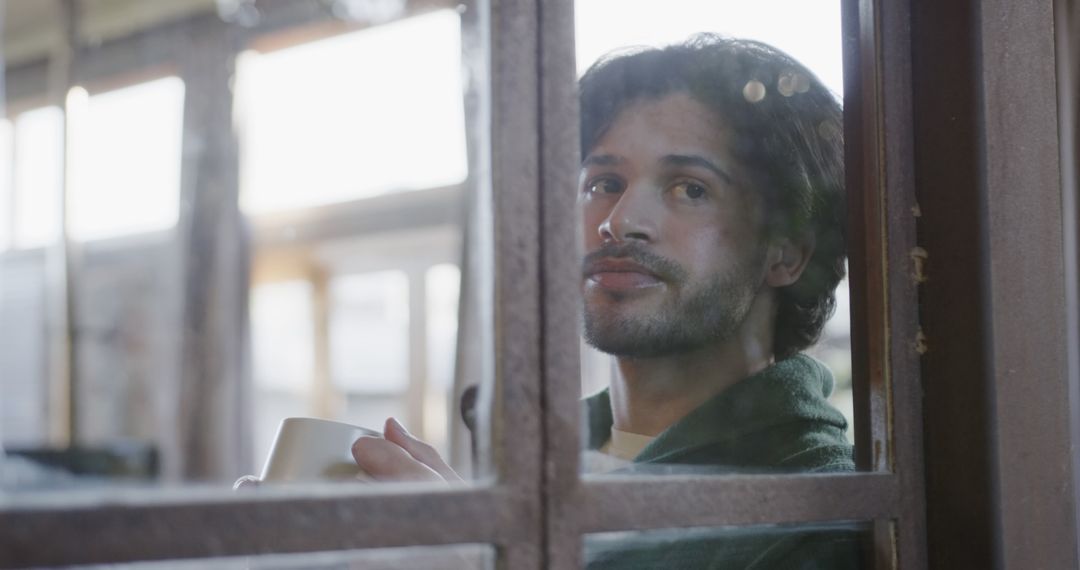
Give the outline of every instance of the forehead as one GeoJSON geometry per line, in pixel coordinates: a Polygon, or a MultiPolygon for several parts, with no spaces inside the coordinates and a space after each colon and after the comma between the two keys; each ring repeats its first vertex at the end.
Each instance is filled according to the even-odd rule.
{"type": "Polygon", "coordinates": [[[612,123],[589,151],[590,155],[612,154],[629,157],[654,155],[659,156],[675,153],[703,155],[729,162],[731,133],[725,121],[710,109],[686,93],[673,93],[658,99],[641,100],[628,105],[619,112],[612,123]]]}

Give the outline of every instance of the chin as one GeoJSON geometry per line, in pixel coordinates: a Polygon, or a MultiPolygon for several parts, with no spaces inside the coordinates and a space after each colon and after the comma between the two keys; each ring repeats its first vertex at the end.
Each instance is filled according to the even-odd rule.
{"type": "Polygon", "coordinates": [[[656,357],[694,350],[704,345],[699,339],[687,337],[683,328],[661,319],[629,316],[625,314],[598,314],[594,312],[586,314],[584,332],[586,343],[602,352],[619,357],[641,358],[656,357]]]}
{"type": "Polygon", "coordinates": [[[679,339],[665,338],[661,339],[639,338],[630,338],[624,335],[593,338],[586,336],[586,342],[595,349],[615,357],[622,358],[639,359],[656,358],[691,352],[699,349],[703,346],[701,343],[685,342],[686,339],[679,339]]]}

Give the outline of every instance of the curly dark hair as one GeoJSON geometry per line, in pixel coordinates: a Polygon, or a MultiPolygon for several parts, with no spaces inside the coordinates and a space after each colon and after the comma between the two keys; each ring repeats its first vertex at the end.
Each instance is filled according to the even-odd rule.
{"type": "Polygon", "coordinates": [[[760,42],[701,33],[680,44],[659,48],[645,48],[613,54],[594,64],[580,80],[581,114],[581,150],[584,159],[626,106],[641,100],[656,100],[673,93],[684,92],[714,111],[733,131],[731,152],[750,174],[752,186],[761,192],[766,210],[765,231],[768,237],[784,236],[801,243],[812,235],[815,248],[807,267],[797,282],[777,290],[778,310],[774,330],[773,355],[780,361],[814,344],[835,308],[835,289],[845,275],[846,248],[842,108],[836,97],[805,66],[776,48],[760,42]]]}

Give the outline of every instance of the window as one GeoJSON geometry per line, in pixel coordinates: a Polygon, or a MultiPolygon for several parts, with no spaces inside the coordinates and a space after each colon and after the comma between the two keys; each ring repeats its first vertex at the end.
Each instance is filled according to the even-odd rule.
{"type": "Polygon", "coordinates": [[[0,120],[0,172],[5,173],[0,176],[0,251],[9,248],[12,240],[12,230],[13,214],[12,209],[13,157],[14,145],[12,123],[7,120],[0,120]]]}
{"type": "Polygon", "coordinates": [[[453,9],[440,11],[269,53],[245,52],[237,63],[238,110],[243,149],[243,207],[251,214],[358,199],[390,192],[446,186],[461,182],[467,174],[460,65],[459,15],[453,9]]]}
{"type": "Polygon", "coordinates": [[[168,77],[88,96],[81,88],[73,93],[71,216],[71,235],[81,241],[168,229],[176,224],[179,206],[184,84],[178,77],[168,77]]]}
{"type": "Polygon", "coordinates": [[[679,41],[694,33],[707,31],[763,41],[796,56],[798,60],[815,72],[834,93],[843,94],[843,75],[841,51],[840,2],[833,0],[810,2],[775,0],[764,2],[745,2],[734,0],[703,2],[692,0],[676,0],[660,10],[650,2],[634,0],[628,2],[616,0],[581,0],[575,4],[576,44],[576,58],[579,74],[600,57],[616,49],[637,46],[659,46],[679,41]],[[619,13],[620,26],[607,25],[610,15],[619,13]]]}
{"type": "MultiPolygon", "coordinates": [[[[356,3],[243,2],[109,36],[93,17],[66,27],[104,34],[80,52],[79,73],[103,78],[172,64],[188,93],[221,105],[186,105],[183,173],[197,206],[181,248],[182,270],[149,255],[167,293],[136,303],[109,278],[126,273],[103,270],[73,293],[92,300],[68,331],[81,347],[119,337],[132,350],[167,346],[146,368],[163,389],[143,381],[123,405],[158,409],[161,423],[184,423],[189,431],[162,436],[162,486],[3,494],[0,565],[31,567],[151,561],[279,567],[331,565],[354,560],[392,565],[413,554],[436,566],[463,552],[481,567],[579,569],[589,549],[619,552],[630,538],[652,544],[683,540],[842,531],[875,568],[978,567],[1074,567],[1077,560],[1075,475],[1070,414],[1077,410],[1075,189],[1061,192],[1059,143],[1054,105],[1076,98],[1054,92],[1050,38],[1066,38],[1046,3],[988,0],[975,6],[927,2],[846,2],[835,38],[842,46],[850,294],[827,331],[826,350],[850,341],[849,361],[857,472],[581,475],[582,371],[599,388],[615,371],[606,359],[582,353],[579,334],[582,267],[577,252],[578,121],[575,79],[602,32],[574,34],[574,2],[529,0],[446,4],[395,0],[375,3],[377,22],[356,3]],[[223,485],[230,465],[254,465],[243,434],[285,412],[340,417],[363,406],[401,403],[382,396],[412,393],[402,414],[422,418],[418,435],[460,451],[458,398],[473,379],[480,381],[480,454],[492,475],[462,485],[300,486],[234,494],[223,485]],[[441,115],[471,119],[446,130],[469,144],[423,147],[432,163],[395,162],[412,142],[392,130],[410,122],[391,119],[383,144],[334,137],[362,131],[369,114],[344,112],[335,87],[356,97],[384,90],[313,78],[295,81],[326,90],[268,107],[255,127],[257,67],[301,48],[243,56],[232,99],[232,62],[253,38],[282,33],[372,41],[374,57],[346,60],[362,69],[397,49],[371,39],[412,28],[407,37],[440,38],[433,20],[462,27],[452,50],[456,97],[441,115]],[[133,305],[167,325],[98,326],[133,305]],[[246,325],[249,311],[254,382],[243,385],[246,325]],[[252,420],[249,406],[260,398],[281,408],[252,420]],[[223,108],[236,106],[236,134],[223,108]],[[250,303],[246,246],[251,239],[250,303]],[[196,480],[198,490],[172,488],[196,480]],[[356,355],[360,344],[379,352],[356,355]]],[[[56,210],[60,109],[11,116],[14,152],[11,245],[15,250],[54,239],[57,229],[44,220],[56,210]],[[26,188],[49,189],[44,196],[22,196],[26,188]]],[[[604,3],[590,16],[582,0],[576,23],[601,29],[643,19],[654,32],[668,27],[662,16],[674,11],[703,24],[711,17],[682,1],[636,16],[627,2],[604,3]]],[[[760,34],[781,45],[816,24],[803,3],[771,3],[760,34]]],[[[108,410],[113,367],[101,366],[74,385],[108,410]]],[[[11,291],[5,264],[0,313],[9,329],[8,314],[38,309],[11,291]]],[[[21,78],[43,72],[32,57],[5,72],[21,78]]],[[[291,85],[268,80],[257,92],[289,91],[291,85]]],[[[299,78],[316,65],[308,58],[291,69],[299,78]]],[[[33,253],[5,251],[0,264],[33,253]]],[[[25,346],[5,341],[0,358],[25,346]]],[[[617,43],[654,40],[652,35],[620,38],[617,43]]],[[[109,257],[99,267],[129,267],[109,257]]],[[[406,117],[424,117],[422,101],[406,117]]],[[[114,423],[137,422],[118,412],[114,423]]]]}
{"type": "Polygon", "coordinates": [[[397,271],[337,276],[331,283],[331,302],[335,307],[331,319],[331,375],[336,387],[350,393],[393,393],[403,391],[408,384],[409,362],[409,279],[403,272],[397,271]]]}
{"type": "Polygon", "coordinates": [[[314,366],[314,328],[311,285],[303,281],[286,281],[260,285],[253,288],[251,301],[252,355],[254,386],[254,451],[255,463],[251,468],[251,473],[258,473],[272,443],[279,422],[284,417],[309,415],[311,406],[309,399],[314,380],[312,373],[314,366]]]}
{"type": "MultiPolygon", "coordinates": [[[[71,197],[69,202],[72,238],[82,241],[169,228],[176,223],[179,200],[183,83],[177,77],[170,77],[89,96],[80,87],[72,91],[71,197]]],[[[7,179],[1,187],[4,208],[10,208],[0,229],[0,246],[11,244],[21,248],[42,246],[59,239],[64,162],[63,112],[57,107],[44,107],[16,115],[13,134],[9,121],[0,130],[0,153],[10,162],[14,180],[7,179]],[[15,226],[5,230],[11,218],[15,226]]]]}
{"type": "Polygon", "coordinates": [[[21,113],[15,120],[14,203],[15,222],[14,227],[13,244],[18,248],[38,247],[55,241],[60,236],[60,202],[62,194],[63,150],[63,113],[58,107],[45,107],[21,113]]]}

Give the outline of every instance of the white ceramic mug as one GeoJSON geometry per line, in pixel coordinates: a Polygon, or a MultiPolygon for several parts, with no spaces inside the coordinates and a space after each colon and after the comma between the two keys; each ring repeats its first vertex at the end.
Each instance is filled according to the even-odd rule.
{"type": "Polygon", "coordinates": [[[342,422],[306,417],[290,417],[282,420],[259,480],[264,483],[310,482],[331,480],[340,481],[369,480],[369,476],[358,467],[351,453],[352,444],[361,436],[383,437],[380,432],[342,422]]]}

